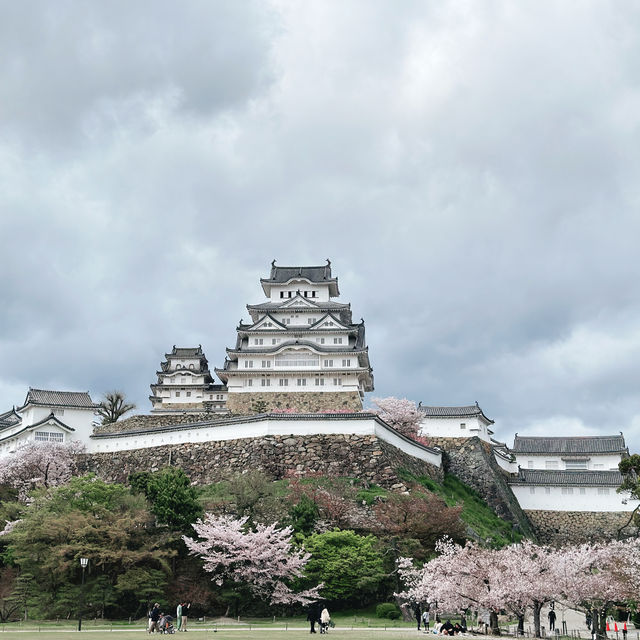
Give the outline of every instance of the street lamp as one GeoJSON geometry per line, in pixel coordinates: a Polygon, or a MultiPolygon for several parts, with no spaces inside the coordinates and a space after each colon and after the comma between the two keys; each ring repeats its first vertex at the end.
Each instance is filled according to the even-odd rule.
{"type": "Polygon", "coordinates": [[[79,559],[82,569],[82,594],[81,607],[79,612],[78,627],[78,631],[82,631],[82,609],[84,605],[84,592],[85,574],[85,570],[89,562],[88,558],[83,557],[79,559]]]}

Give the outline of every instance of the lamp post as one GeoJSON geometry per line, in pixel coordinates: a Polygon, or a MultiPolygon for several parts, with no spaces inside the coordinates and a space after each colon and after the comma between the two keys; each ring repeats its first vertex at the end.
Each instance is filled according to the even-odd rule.
{"type": "Polygon", "coordinates": [[[83,557],[79,559],[82,569],[82,592],[81,605],[79,613],[78,626],[78,631],[82,631],[82,611],[84,604],[84,592],[85,574],[85,570],[89,562],[88,558],[83,557]]]}

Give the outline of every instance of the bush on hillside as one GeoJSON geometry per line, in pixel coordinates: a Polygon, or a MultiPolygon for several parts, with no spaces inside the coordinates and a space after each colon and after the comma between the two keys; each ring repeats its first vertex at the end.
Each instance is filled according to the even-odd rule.
{"type": "Polygon", "coordinates": [[[397,605],[393,603],[383,603],[376,606],[376,616],[379,618],[385,618],[394,620],[400,618],[401,613],[397,605]]]}

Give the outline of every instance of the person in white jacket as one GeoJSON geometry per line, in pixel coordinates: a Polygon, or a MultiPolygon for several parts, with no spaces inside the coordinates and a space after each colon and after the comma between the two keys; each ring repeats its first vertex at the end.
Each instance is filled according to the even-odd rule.
{"type": "Polygon", "coordinates": [[[331,618],[327,608],[325,606],[321,613],[320,620],[321,624],[320,633],[327,633],[327,632],[331,618]]]}

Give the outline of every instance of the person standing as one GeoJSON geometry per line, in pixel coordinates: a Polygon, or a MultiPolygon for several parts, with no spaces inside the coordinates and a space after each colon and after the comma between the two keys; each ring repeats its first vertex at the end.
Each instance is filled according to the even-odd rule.
{"type": "Polygon", "coordinates": [[[158,622],[160,618],[160,614],[159,603],[155,603],[152,609],[149,614],[149,619],[148,634],[158,630],[158,622]]]}
{"type": "Polygon", "coordinates": [[[322,610],[320,617],[320,633],[327,633],[331,619],[326,605],[322,610]]]}
{"type": "Polygon", "coordinates": [[[319,611],[319,607],[318,603],[311,603],[308,608],[307,619],[310,623],[310,633],[316,633],[315,626],[316,622],[318,622],[320,617],[319,611]]]}
{"type": "Polygon", "coordinates": [[[417,622],[417,630],[420,631],[421,619],[422,614],[420,604],[415,602],[413,608],[414,612],[414,616],[417,622]]]}
{"type": "Polygon", "coordinates": [[[188,615],[191,604],[192,603],[188,603],[184,602],[182,606],[182,631],[185,632],[187,631],[187,625],[188,615]]]}
{"type": "Polygon", "coordinates": [[[549,626],[549,630],[551,631],[555,630],[556,612],[552,609],[551,609],[548,614],[549,626]]]}
{"type": "Polygon", "coordinates": [[[428,632],[430,628],[430,619],[429,610],[425,609],[422,614],[423,629],[428,632]]]}
{"type": "Polygon", "coordinates": [[[179,633],[182,629],[182,624],[183,612],[182,607],[183,603],[179,602],[177,606],[176,612],[177,630],[179,633]]]}

